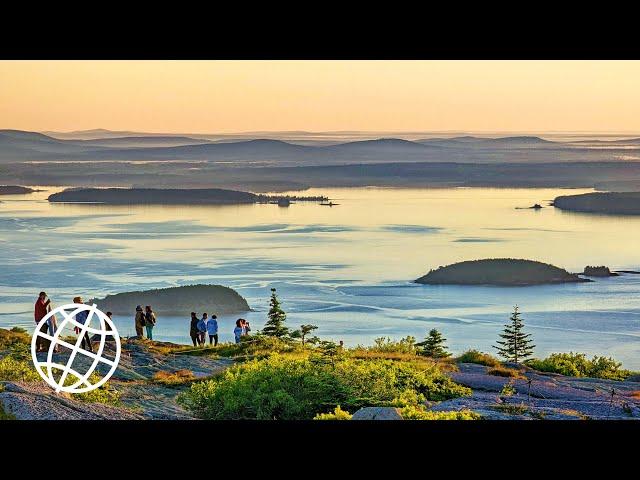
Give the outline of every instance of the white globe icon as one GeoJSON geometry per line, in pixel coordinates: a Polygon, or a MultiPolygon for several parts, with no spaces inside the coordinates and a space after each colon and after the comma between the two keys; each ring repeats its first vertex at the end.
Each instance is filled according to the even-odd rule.
{"type": "Polygon", "coordinates": [[[31,348],[32,358],[36,369],[41,376],[56,392],[83,393],[91,391],[106,383],[116,370],[120,359],[121,349],[120,337],[112,320],[94,305],[77,304],[73,303],[55,308],[39,321],[32,337],[31,348]],[[80,345],[85,334],[94,334],[100,337],[99,347],[95,353],[83,349],[80,345]],[[67,342],[60,337],[68,324],[79,329],[77,340],[75,344],[67,342]],[[50,341],[46,361],[39,361],[37,354],[38,338],[43,338],[50,341]],[[40,330],[54,314],[57,319],[64,319],[58,323],[56,331],[52,336],[40,330]],[[55,350],[59,345],[71,351],[65,365],[54,361],[55,350]],[[96,383],[90,383],[90,377],[100,363],[110,366],[106,374],[96,383]],[[82,373],[74,369],[74,361],[78,355],[88,357],[91,365],[82,373]],[[108,338],[115,343],[115,355],[113,359],[103,356],[108,338]],[[76,321],[74,316],[83,311],[87,311],[87,318],[83,324],[76,321]],[[99,328],[92,328],[91,323],[97,318],[99,322],[99,328]],[[58,378],[53,374],[57,371],[61,372],[58,378]],[[70,376],[76,380],[71,382],[67,380],[70,376]]]}

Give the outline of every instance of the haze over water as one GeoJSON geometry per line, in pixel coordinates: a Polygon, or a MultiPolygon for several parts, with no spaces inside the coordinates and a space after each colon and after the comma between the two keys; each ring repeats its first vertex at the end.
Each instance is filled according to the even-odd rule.
{"type": "MultiPolygon", "coordinates": [[[[255,329],[262,327],[268,306],[269,288],[276,287],[288,316],[288,324],[293,327],[308,322],[319,326],[317,335],[351,344],[371,343],[377,337],[423,336],[433,326],[442,331],[454,353],[473,347],[488,352],[515,304],[520,305],[528,330],[535,335],[537,357],[558,351],[575,351],[611,356],[623,362],[626,368],[640,369],[640,275],[623,275],[587,283],[527,287],[429,286],[410,283],[430,269],[462,260],[496,257],[514,257],[544,261],[577,273],[587,265],[607,265],[613,269],[640,270],[640,252],[631,232],[639,231],[640,218],[566,213],[549,206],[539,211],[514,208],[545,204],[558,195],[591,190],[454,188],[448,189],[312,189],[304,195],[326,194],[339,206],[329,207],[300,202],[285,208],[272,205],[204,206],[114,206],[79,204],[49,204],[45,197],[61,188],[42,187],[48,191],[27,195],[3,196],[0,211],[0,327],[18,325],[33,329],[33,304],[39,290],[47,290],[56,306],[69,302],[77,294],[87,299],[119,292],[198,283],[222,284],[236,289],[256,311],[245,314],[255,329]]],[[[160,317],[154,333],[157,339],[188,343],[189,311],[181,318],[160,317]]],[[[121,335],[133,334],[133,304],[131,317],[115,317],[121,335]]],[[[221,318],[222,341],[231,340],[233,317],[221,318]]]]}

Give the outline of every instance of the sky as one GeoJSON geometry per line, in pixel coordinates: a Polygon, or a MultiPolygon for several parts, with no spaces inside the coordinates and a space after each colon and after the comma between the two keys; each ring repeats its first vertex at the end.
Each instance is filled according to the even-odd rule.
{"type": "Polygon", "coordinates": [[[113,130],[177,133],[224,133],[258,131],[407,131],[525,132],[583,131],[588,132],[640,132],[640,61],[479,61],[0,61],[0,127],[36,131],[69,131],[102,128],[113,130]]]}

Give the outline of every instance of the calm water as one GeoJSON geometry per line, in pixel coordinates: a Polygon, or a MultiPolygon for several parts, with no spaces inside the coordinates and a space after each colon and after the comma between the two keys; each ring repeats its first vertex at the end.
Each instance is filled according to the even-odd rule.
{"type": "MultiPolygon", "coordinates": [[[[640,218],[572,214],[548,208],[539,211],[514,209],[548,201],[560,194],[588,190],[528,189],[315,189],[304,193],[329,195],[340,206],[330,207],[300,203],[284,208],[273,205],[215,206],[116,206],[47,204],[46,196],[61,189],[45,187],[47,192],[0,198],[0,326],[33,326],[32,306],[38,292],[44,288],[58,305],[69,302],[77,294],[86,298],[124,291],[198,283],[219,283],[239,290],[255,311],[245,315],[256,329],[262,326],[268,306],[269,287],[277,287],[292,326],[310,322],[319,326],[317,334],[349,344],[370,343],[377,337],[423,336],[433,326],[443,331],[454,353],[472,347],[491,352],[491,346],[514,304],[518,304],[537,344],[536,355],[569,350],[616,356],[629,368],[640,369],[640,275],[626,275],[584,284],[526,287],[421,286],[410,282],[436,266],[463,260],[498,256],[537,259],[579,272],[587,264],[604,264],[616,269],[640,270],[640,218]]],[[[159,317],[156,338],[188,343],[188,311],[183,318],[159,317]]],[[[133,334],[133,319],[115,318],[122,335],[133,334]]],[[[222,340],[230,340],[234,318],[222,318],[222,340]]]]}

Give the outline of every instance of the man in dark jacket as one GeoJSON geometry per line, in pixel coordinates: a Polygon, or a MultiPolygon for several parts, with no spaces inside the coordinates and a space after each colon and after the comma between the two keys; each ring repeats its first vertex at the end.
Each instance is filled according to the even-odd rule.
{"type": "Polygon", "coordinates": [[[191,312],[190,331],[190,336],[192,340],[194,346],[198,346],[200,338],[200,333],[198,328],[198,324],[199,320],[197,317],[196,312],[191,312]]]}

